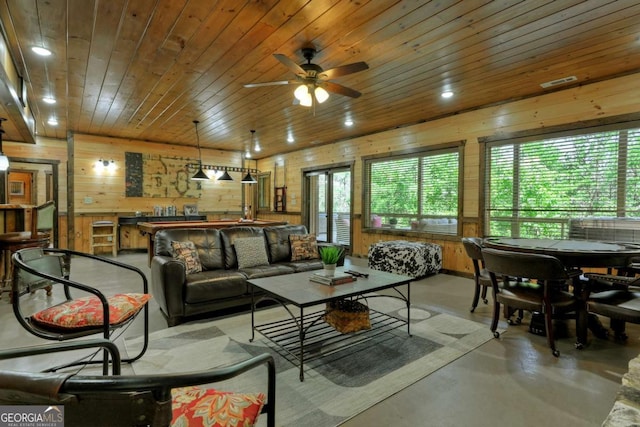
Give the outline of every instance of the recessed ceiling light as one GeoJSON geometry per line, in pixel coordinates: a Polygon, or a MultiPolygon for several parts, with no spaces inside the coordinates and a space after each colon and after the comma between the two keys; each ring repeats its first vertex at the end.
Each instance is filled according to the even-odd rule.
{"type": "Polygon", "coordinates": [[[56,100],[54,98],[50,97],[45,97],[42,99],[45,103],[50,104],[55,104],[56,102],[56,100]]]}
{"type": "Polygon", "coordinates": [[[295,141],[293,137],[294,136],[289,135],[287,138],[287,142],[289,143],[293,143],[295,141]]]}
{"type": "Polygon", "coordinates": [[[53,53],[51,51],[43,47],[38,46],[34,46],[31,48],[33,52],[40,56],[49,56],[53,53]]]}
{"type": "Polygon", "coordinates": [[[57,119],[52,117],[48,119],[47,123],[52,126],[57,126],[58,124],[58,123],[57,119]]]}
{"type": "Polygon", "coordinates": [[[447,99],[453,97],[454,93],[451,91],[445,91],[441,93],[441,97],[447,99]]]}
{"type": "Polygon", "coordinates": [[[353,125],[354,124],[353,120],[349,119],[345,120],[344,124],[349,127],[353,125]]]}

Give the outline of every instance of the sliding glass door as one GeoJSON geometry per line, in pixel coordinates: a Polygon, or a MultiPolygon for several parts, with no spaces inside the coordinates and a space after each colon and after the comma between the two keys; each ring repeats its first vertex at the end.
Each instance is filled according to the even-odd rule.
{"type": "Polygon", "coordinates": [[[311,233],[316,235],[319,242],[335,243],[350,248],[351,244],[351,204],[352,194],[351,169],[349,165],[335,168],[309,171],[304,172],[305,188],[305,224],[311,233]]]}

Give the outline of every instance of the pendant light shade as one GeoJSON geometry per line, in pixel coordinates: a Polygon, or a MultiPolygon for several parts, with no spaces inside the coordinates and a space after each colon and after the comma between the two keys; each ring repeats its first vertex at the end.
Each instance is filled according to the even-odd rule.
{"type": "Polygon", "coordinates": [[[193,122],[195,126],[197,144],[199,156],[199,166],[198,170],[191,178],[191,180],[208,180],[209,178],[203,170],[202,167],[202,161],[201,150],[199,142],[198,126],[199,122],[198,120],[194,120],[193,122]]]}
{"type": "Polygon", "coordinates": [[[241,181],[241,183],[246,184],[253,184],[258,182],[251,176],[250,172],[246,172],[248,173],[245,175],[241,181]]]}
{"type": "Polygon", "coordinates": [[[201,166],[200,167],[196,173],[191,177],[191,180],[208,180],[209,178],[203,170],[201,166]]]}
{"type": "Polygon", "coordinates": [[[228,171],[225,170],[223,174],[219,177],[216,179],[219,181],[233,181],[233,178],[229,175],[228,171]]]}

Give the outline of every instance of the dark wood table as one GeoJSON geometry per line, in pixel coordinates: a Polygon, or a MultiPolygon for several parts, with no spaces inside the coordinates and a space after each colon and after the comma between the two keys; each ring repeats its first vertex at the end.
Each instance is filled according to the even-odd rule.
{"type": "MultiPolygon", "coordinates": [[[[640,256],[640,244],[570,239],[504,238],[487,238],[483,240],[485,247],[509,251],[544,254],[556,257],[567,267],[584,268],[619,268],[629,266],[631,258],[640,256]]],[[[604,328],[595,315],[589,313],[588,322],[582,320],[576,324],[577,342],[586,345],[587,337],[587,326],[592,329],[593,333],[599,336],[603,333],[604,328]]],[[[573,284],[576,297],[586,299],[583,293],[586,289],[579,280],[573,284]]]]}
{"type": "Polygon", "coordinates": [[[141,233],[148,236],[147,244],[148,258],[149,267],[154,254],[154,243],[155,235],[158,231],[168,229],[204,228],[226,228],[238,226],[264,227],[269,226],[284,225],[288,222],[261,220],[217,220],[213,221],[170,221],[148,222],[138,222],[137,227],[141,233]]]}
{"type": "Polygon", "coordinates": [[[627,266],[631,257],[640,256],[640,244],[611,242],[571,239],[549,239],[527,238],[503,238],[484,238],[484,246],[497,249],[511,251],[543,254],[553,256],[561,260],[565,266],[582,268],[586,267],[593,268],[614,268],[627,266]]]}
{"type": "Polygon", "coordinates": [[[368,274],[368,277],[359,277],[353,282],[332,286],[325,285],[310,281],[313,271],[248,280],[252,286],[251,341],[255,338],[255,330],[284,350],[286,354],[298,362],[300,381],[304,380],[303,363],[312,358],[322,357],[319,353],[308,353],[305,360],[305,346],[315,348],[321,343],[325,349],[332,345],[338,350],[347,343],[347,335],[337,332],[323,320],[324,308],[313,307],[310,313],[305,314],[305,309],[336,300],[351,298],[369,298],[380,297],[400,299],[406,303],[407,311],[407,319],[401,319],[370,309],[371,330],[349,333],[348,345],[352,345],[357,342],[370,338],[372,334],[379,334],[406,325],[410,337],[410,283],[413,277],[384,272],[352,265],[336,268],[336,274],[343,274],[345,269],[368,274]],[[256,325],[255,320],[256,305],[265,300],[272,300],[282,305],[289,315],[289,319],[256,325]],[[374,292],[386,289],[395,289],[396,293],[388,295],[379,295],[374,292]],[[299,315],[293,312],[288,305],[295,306],[299,311],[299,315]],[[255,290],[261,291],[264,295],[256,299],[255,290]],[[406,294],[397,288],[406,285],[406,294]]]}

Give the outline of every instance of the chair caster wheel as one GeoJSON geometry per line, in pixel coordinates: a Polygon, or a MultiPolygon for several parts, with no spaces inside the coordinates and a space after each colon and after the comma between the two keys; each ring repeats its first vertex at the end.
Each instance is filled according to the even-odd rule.
{"type": "Polygon", "coordinates": [[[519,317],[515,319],[517,320],[515,321],[517,325],[521,324],[522,323],[522,319],[523,318],[519,317]]]}
{"type": "Polygon", "coordinates": [[[471,314],[472,313],[475,311],[475,307],[471,307],[470,310],[471,314]]]}
{"type": "Polygon", "coordinates": [[[493,334],[495,338],[499,338],[500,337],[500,333],[498,331],[494,331],[493,334]]]}
{"type": "Polygon", "coordinates": [[[483,302],[486,304],[488,304],[488,299],[484,298],[486,299],[483,299],[483,302]]]}
{"type": "Polygon", "coordinates": [[[626,342],[628,339],[628,335],[624,332],[620,333],[615,333],[614,335],[614,339],[619,342],[626,342]]]}
{"type": "Polygon", "coordinates": [[[584,344],[579,342],[578,341],[575,345],[575,348],[578,350],[583,350],[584,348],[584,344]]]}
{"type": "Polygon", "coordinates": [[[560,353],[559,350],[555,349],[557,350],[553,350],[552,353],[554,357],[559,357],[560,353]]]}

